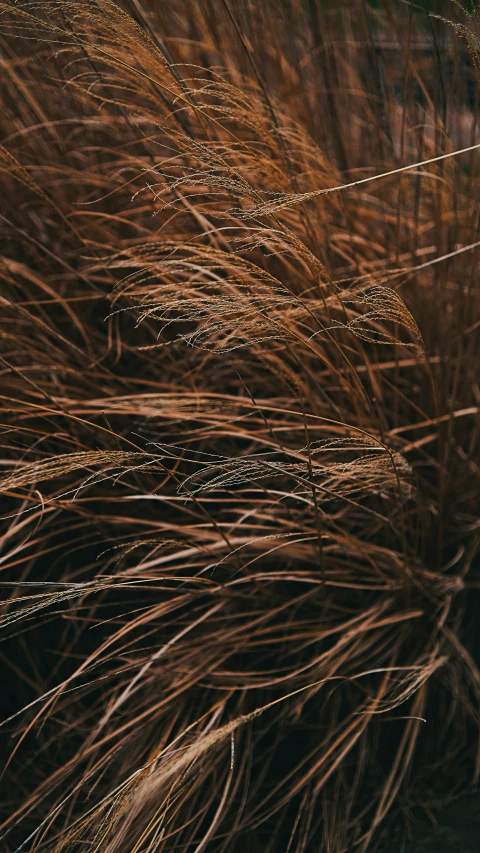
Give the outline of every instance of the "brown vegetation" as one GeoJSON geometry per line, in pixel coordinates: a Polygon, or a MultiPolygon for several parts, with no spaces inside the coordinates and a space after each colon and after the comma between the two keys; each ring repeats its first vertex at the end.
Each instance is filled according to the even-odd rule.
{"type": "Polygon", "coordinates": [[[0,4],[0,58],[2,70],[0,256],[2,453],[2,660],[15,691],[5,691],[7,746],[2,849],[142,853],[149,851],[305,853],[380,850],[394,827],[408,828],[416,804],[426,809],[477,784],[480,769],[478,640],[472,627],[478,602],[480,301],[478,285],[480,158],[476,85],[478,19],[454,3],[440,2],[431,16],[408,3],[218,0],[155,0],[13,1],[0,4]]]}

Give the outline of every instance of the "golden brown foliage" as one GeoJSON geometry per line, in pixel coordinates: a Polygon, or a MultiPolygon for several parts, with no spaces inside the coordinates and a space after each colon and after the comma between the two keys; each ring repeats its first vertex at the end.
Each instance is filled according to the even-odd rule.
{"type": "Polygon", "coordinates": [[[271,853],[374,851],[386,843],[386,826],[409,825],[411,810],[476,784],[480,773],[478,647],[470,626],[478,589],[480,300],[478,287],[479,175],[476,14],[443,2],[435,18],[407,4],[264,2],[213,0],[157,2],[98,0],[10,2],[0,4],[0,58],[3,78],[0,157],[1,205],[2,537],[4,663],[14,675],[18,696],[9,703],[4,730],[13,734],[4,771],[10,790],[2,830],[5,849],[118,853],[260,851],[271,853]]]}

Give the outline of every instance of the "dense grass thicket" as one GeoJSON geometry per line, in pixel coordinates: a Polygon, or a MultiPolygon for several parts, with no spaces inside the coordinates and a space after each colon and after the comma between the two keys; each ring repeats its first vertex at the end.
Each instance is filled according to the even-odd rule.
{"type": "Polygon", "coordinates": [[[480,130],[479,126],[480,20],[475,4],[299,0],[12,0],[0,4],[0,313],[2,747],[1,850],[60,853],[375,853],[396,833],[407,836],[418,806],[425,813],[479,782],[480,639],[474,628],[480,588],[480,130]]]}

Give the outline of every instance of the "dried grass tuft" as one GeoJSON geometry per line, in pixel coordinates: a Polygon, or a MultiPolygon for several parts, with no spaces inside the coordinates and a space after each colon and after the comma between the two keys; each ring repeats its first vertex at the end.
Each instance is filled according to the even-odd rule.
{"type": "Polygon", "coordinates": [[[0,4],[1,119],[0,159],[2,447],[2,659],[16,696],[6,691],[3,731],[10,734],[3,774],[8,794],[2,803],[2,850],[143,853],[156,851],[298,853],[380,850],[394,830],[410,826],[416,805],[428,810],[478,782],[480,772],[478,639],[473,626],[478,601],[480,376],[478,62],[479,11],[443,1],[427,12],[411,4],[228,0],[14,1],[0,4]]]}

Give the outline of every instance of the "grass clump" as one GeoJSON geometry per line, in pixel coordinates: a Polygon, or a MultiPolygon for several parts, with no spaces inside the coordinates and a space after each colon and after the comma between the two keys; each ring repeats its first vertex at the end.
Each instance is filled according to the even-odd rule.
{"type": "Polygon", "coordinates": [[[0,155],[1,205],[2,537],[4,664],[16,694],[6,693],[4,730],[10,733],[4,767],[3,842],[7,850],[137,853],[176,851],[300,853],[382,850],[394,827],[407,831],[417,804],[427,810],[478,783],[479,648],[473,624],[478,603],[480,299],[478,287],[479,167],[476,10],[444,2],[431,9],[393,3],[250,2],[246,0],[146,2],[40,0],[0,5],[0,44],[3,76],[0,155]]]}

